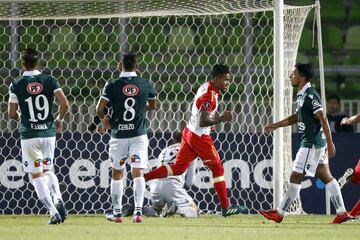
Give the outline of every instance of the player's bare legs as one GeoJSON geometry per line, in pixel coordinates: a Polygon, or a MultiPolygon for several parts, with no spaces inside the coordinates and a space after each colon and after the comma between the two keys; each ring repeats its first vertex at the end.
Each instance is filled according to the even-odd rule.
{"type": "Polygon", "coordinates": [[[134,197],[134,204],[135,206],[133,214],[133,222],[136,223],[140,223],[143,221],[142,210],[144,200],[145,182],[143,170],[142,168],[132,168],[131,171],[134,183],[133,185],[134,197]]]}

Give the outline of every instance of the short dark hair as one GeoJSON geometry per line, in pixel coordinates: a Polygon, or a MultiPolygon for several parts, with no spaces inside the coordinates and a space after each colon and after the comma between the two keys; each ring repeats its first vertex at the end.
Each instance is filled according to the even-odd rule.
{"type": "Polygon", "coordinates": [[[136,60],[136,55],[137,54],[129,52],[131,53],[127,53],[123,55],[122,62],[125,69],[123,70],[127,71],[130,71],[134,69],[136,65],[137,61],[136,60]]]}
{"type": "Polygon", "coordinates": [[[221,75],[230,73],[229,67],[225,65],[221,64],[216,64],[212,69],[211,74],[211,78],[213,78],[213,79],[221,75]]]}
{"type": "Polygon", "coordinates": [[[340,105],[340,97],[339,96],[335,94],[332,94],[327,97],[327,101],[332,100],[336,100],[340,105]]]}
{"type": "Polygon", "coordinates": [[[313,68],[311,64],[300,63],[296,63],[295,68],[296,66],[296,68],[300,74],[301,76],[305,77],[305,78],[308,82],[313,77],[314,73],[313,68]]]}
{"type": "Polygon", "coordinates": [[[26,69],[31,69],[35,68],[37,63],[38,63],[39,59],[39,54],[36,50],[31,48],[28,48],[24,50],[21,55],[22,63],[26,69]]]}

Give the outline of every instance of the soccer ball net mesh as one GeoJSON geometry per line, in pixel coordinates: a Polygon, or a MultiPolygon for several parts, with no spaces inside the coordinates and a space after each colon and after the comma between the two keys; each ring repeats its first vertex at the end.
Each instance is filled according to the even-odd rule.
{"type": "MultiPolygon", "coordinates": [[[[40,70],[57,78],[70,102],[70,110],[64,121],[64,132],[57,137],[57,146],[55,154],[55,172],[61,182],[66,208],[72,213],[92,213],[108,211],[111,207],[110,194],[110,161],[107,154],[109,133],[100,134],[101,129],[95,116],[95,105],[107,80],[119,77],[118,63],[123,53],[130,50],[138,54],[141,76],[153,81],[158,95],[158,109],[148,114],[150,147],[149,152],[150,165],[154,166],[157,157],[161,150],[168,145],[173,133],[182,129],[189,118],[191,103],[198,87],[207,80],[212,67],[215,63],[224,63],[230,66],[233,79],[228,91],[222,96],[219,112],[230,109],[234,112],[233,122],[218,125],[213,137],[224,166],[227,185],[231,203],[245,204],[251,214],[260,209],[272,208],[272,148],[272,137],[263,134],[263,127],[273,119],[273,84],[275,80],[273,74],[273,5],[271,0],[217,1],[213,0],[179,1],[129,1],[11,1],[2,3],[0,7],[0,58],[1,70],[0,95],[1,99],[0,136],[1,151],[0,158],[0,213],[45,213],[45,209],[37,199],[36,194],[26,174],[22,172],[20,143],[17,123],[8,119],[6,112],[9,84],[21,74],[20,52],[27,47],[36,48],[41,54],[40,70]]],[[[285,37],[285,81],[284,116],[292,113],[292,90],[288,77],[294,66],[299,42],[305,19],[313,6],[293,7],[285,5],[284,15],[285,37]]],[[[219,204],[211,182],[211,172],[203,166],[198,165],[194,187],[188,189],[201,211],[208,213],[220,211],[219,204]]],[[[291,128],[286,128],[284,136],[284,188],[286,188],[292,161],[291,146],[291,128]]],[[[128,173],[123,203],[132,203],[132,180],[128,173]]],[[[301,203],[298,199],[289,211],[301,213],[301,203]]]]}

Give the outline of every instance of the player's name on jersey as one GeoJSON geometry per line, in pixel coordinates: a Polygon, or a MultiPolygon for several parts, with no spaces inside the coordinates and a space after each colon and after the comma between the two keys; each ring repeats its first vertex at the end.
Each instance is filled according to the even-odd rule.
{"type": "Polygon", "coordinates": [[[47,130],[48,128],[47,124],[37,124],[31,123],[30,125],[31,129],[38,130],[47,130]]]}
{"type": "Polygon", "coordinates": [[[118,130],[125,131],[130,130],[134,130],[135,128],[134,124],[119,124],[118,126],[118,130]]]}

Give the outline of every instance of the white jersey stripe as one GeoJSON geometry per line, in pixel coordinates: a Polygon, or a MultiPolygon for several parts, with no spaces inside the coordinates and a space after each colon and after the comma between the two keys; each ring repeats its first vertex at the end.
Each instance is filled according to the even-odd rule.
{"type": "Polygon", "coordinates": [[[206,94],[212,95],[211,96],[211,102],[215,101],[215,105],[214,109],[210,113],[211,115],[215,114],[218,106],[218,95],[215,91],[210,89],[210,85],[208,82],[200,86],[194,99],[193,106],[192,104],[191,116],[189,121],[187,125],[187,128],[192,132],[199,136],[204,135],[202,134],[209,135],[211,131],[211,127],[200,127],[200,110],[197,106],[196,103],[198,99],[206,94]]]}

